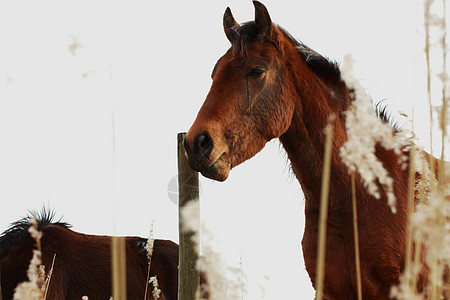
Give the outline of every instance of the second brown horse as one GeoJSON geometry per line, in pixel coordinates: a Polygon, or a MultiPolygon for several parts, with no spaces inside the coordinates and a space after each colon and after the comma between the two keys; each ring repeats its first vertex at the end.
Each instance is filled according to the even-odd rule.
{"type": "MultiPolygon", "coordinates": [[[[57,300],[80,300],[84,295],[93,300],[102,300],[109,299],[112,293],[111,286],[111,236],[88,235],[76,232],[70,229],[67,223],[53,221],[53,213],[43,211],[38,218],[38,228],[42,233],[41,243],[42,247],[42,263],[48,273],[51,268],[54,254],[56,254],[55,261],[46,299],[57,300]]],[[[3,300],[9,300],[13,298],[14,290],[18,284],[28,280],[27,271],[32,255],[32,250],[36,248],[35,241],[28,232],[30,216],[13,223],[11,227],[0,236],[0,251],[1,291],[3,300]]],[[[150,276],[156,276],[161,290],[160,300],[177,300],[178,285],[178,245],[172,241],[155,239],[151,263],[150,276]]],[[[126,237],[127,300],[143,300],[144,296],[148,269],[148,259],[145,247],[147,239],[136,237],[126,237]]],[[[153,299],[152,294],[153,285],[149,284],[147,299],[153,299]]]]}

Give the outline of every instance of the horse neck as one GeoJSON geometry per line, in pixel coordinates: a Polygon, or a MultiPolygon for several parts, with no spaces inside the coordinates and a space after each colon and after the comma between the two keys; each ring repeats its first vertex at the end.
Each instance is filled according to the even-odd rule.
{"type": "Polygon", "coordinates": [[[319,204],[325,144],[325,136],[324,129],[330,123],[333,127],[333,140],[331,164],[330,199],[329,197],[330,210],[339,208],[343,206],[343,199],[347,199],[346,194],[351,191],[348,173],[339,156],[339,149],[346,140],[344,113],[346,100],[341,98],[349,94],[346,88],[343,95],[342,90],[338,93],[334,87],[324,82],[308,68],[307,68],[303,60],[296,63],[300,66],[303,66],[302,70],[296,70],[295,66],[291,66],[293,80],[296,86],[294,99],[295,109],[290,127],[280,138],[291,162],[292,168],[301,185],[306,198],[305,209],[310,210],[319,210],[319,204]]]}

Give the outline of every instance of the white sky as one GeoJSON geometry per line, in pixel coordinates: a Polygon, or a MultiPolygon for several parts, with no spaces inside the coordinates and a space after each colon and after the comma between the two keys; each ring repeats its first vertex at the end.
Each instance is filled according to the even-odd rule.
{"type": "MultiPolygon", "coordinates": [[[[178,241],[177,207],[167,196],[168,183],[177,174],[176,135],[190,127],[210,87],[210,74],[216,61],[230,47],[222,29],[222,14],[229,5],[238,23],[253,20],[254,10],[250,0],[178,1],[1,1],[0,6],[0,196],[2,206],[0,213],[0,231],[32,209],[38,209],[44,204],[52,208],[78,231],[93,234],[148,235],[151,223],[155,220],[155,237],[178,241]],[[115,110],[116,146],[116,176],[113,185],[112,134],[112,106],[115,110]]],[[[303,263],[300,243],[304,228],[304,200],[297,180],[290,174],[286,155],[277,141],[273,141],[257,156],[233,170],[225,184],[201,178],[202,215],[224,247],[224,253],[235,266],[241,258],[248,277],[248,299],[313,298],[314,293],[303,263]]],[[[356,60],[356,73],[375,101],[384,100],[395,114],[400,109],[415,118],[415,128],[423,146],[428,142],[428,113],[426,101],[422,1],[335,1],[331,0],[313,1],[265,0],[273,21],[287,29],[292,35],[320,53],[338,61],[350,52],[356,60]]]]}

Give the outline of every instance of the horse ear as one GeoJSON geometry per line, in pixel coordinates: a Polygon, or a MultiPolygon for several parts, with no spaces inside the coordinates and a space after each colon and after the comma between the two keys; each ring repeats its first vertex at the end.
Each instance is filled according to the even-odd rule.
{"type": "Polygon", "coordinates": [[[271,40],[272,36],[272,22],[269,14],[267,9],[263,4],[258,1],[253,1],[253,2],[255,9],[255,23],[259,33],[259,38],[264,39],[271,40]]]}
{"type": "Polygon", "coordinates": [[[234,18],[232,14],[231,10],[228,6],[223,17],[223,24],[225,33],[228,39],[231,43],[237,38],[238,34],[239,33],[235,30],[239,27],[239,25],[234,18]]]}

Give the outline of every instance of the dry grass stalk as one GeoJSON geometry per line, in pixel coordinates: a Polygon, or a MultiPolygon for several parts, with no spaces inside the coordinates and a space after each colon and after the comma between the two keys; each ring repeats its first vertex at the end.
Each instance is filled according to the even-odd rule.
{"type": "Polygon", "coordinates": [[[444,160],[444,157],[447,134],[448,116],[449,114],[448,107],[447,85],[450,85],[449,79],[449,75],[447,72],[447,65],[446,61],[447,55],[447,47],[446,38],[447,34],[446,25],[446,1],[444,0],[442,1],[443,7],[443,14],[442,19],[439,23],[442,35],[441,34],[440,44],[442,51],[442,73],[438,76],[442,84],[442,105],[439,123],[442,132],[441,147],[441,157],[439,163],[439,169],[438,180],[440,188],[444,193],[445,188],[445,184],[446,164],[444,160]]]}
{"type": "Polygon", "coordinates": [[[126,284],[126,261],[125,244],[125,240],[123,237],[113,236],[112,239],[112,281],[113,285],[112,290],[114,300],[126,300],[126,293],[127,289],[126,284]]]}
{"type": "Polygon", "coordinates": [[[426,246],[426,255],[427,261],[430,267],[430,279],[429,294],[432,299],[438,299],[442,296],[444,285],[446,284],[443,280],[444,268],[448,268],[450,261],[450,254],[447,247],[450,243],[450,229],[447,222],[450,218],[450,201],[448,201],[448,195],[444,197],[442,193],[434,191],[431,195],[429,203],[418,205],[417,210],[414,216],[415,225],[415,229],[426,246]]]}
{"type": "Polygon", "coordinates": [[[325,129],[325,133],[326,137],[325,144],[324,163],[322,175],[321,200],[320,205],[319,227],[318,246],[317,264],[316,275],[317,273],[316,282],[316,300],[323,300],[323,288],[325,260],[326,236],[326,227],[328,211],[328,205],[329,183],[330,173],[331,153],[332,147],[333,127],[329,124],[325,129]]]}
{"type": "MultiPolygon", "coordinates": [[[[421,206],[416,217],[417,219],[417,230],[420,230],[421,237],[427,245],[427,260],[430,266],[430,299],[438,299],[445,297],[446,289],[448,289],[448,283],[443,282],[443,275],[445,268],[449,269],[450,261],[450,254],[448,250],[450,231],[449,225],[450,215],[450,198],[446,170],[447,164],[444,160],[446,140],[447,139],[448,105],[447,88],[449,81],[446,64],[446,55],[448,50],[446,43],[447,30],[446,29],[446,0],[442,1],[443,8],[440,12],[441,16],[432,14],[431,9],[434,1],[430,0],[425,0],[425,21],[426,49],[427,67],[429,66],[430,55],[430,30],[432,25],[437,26],[441,34],[438,44],[440,45],[442,54],[442,71],[438,76],[442,84],[442,104],[440,111],[438,123],[442,134],[441,143],[441,154],[439,162],[439,169],[437,181],[438,184],[431,189],[429,203],[427,207],[421,206]]],[[[432,73],[430,68],[427,68],[427,78],[431,81],[432,73]]],[[[431,84],[427,86],[429,94],[431,94],[431,84]]],[[[432,128],[433,121],[432,114],[430,120],[431,123],[430,128],[432,128]]],[[[431,95],[428,100],[431,108],[431,95]]],[[[430,139],[433,133],[430,132],[430,139]]]]}
{"type": "Polygon", "coordinates": [[[152,295],[154,300],[156,300],[160,299],[161,290],[159,288],[158,280],[156,275],[152,277],[151,277],[149,281],[152,283],[153,287],[152,295]]]}
{"type": "Polygon", "coordinates": [[[380,162],[375,154],[375,146],[377,143],[385,149],[394,151],[398,156],[401,164],[407,159],[404,155],[402,150],[408,145],[405,139],[394,133],[392,127],[386,124],[373,113],[374,109],[371,101],[362,86],[353,74],[353,67],[354,61],[350,55],[345,55],[341,70],[341,75],[347,87],[353,90],[354,99],[345,113],[346,117],[345,125],[346,127],[347,140],[340,149],[340,153],[342,160],[349,170],[349,173],[358,171],[362,181],[369,194],[378,199],[382,196],[377,183],[381,185],[385,193],[390,207],[394,214],[396,211],[396,199],[393,190],[393,180],[381,161],[380,162]]]}
{"type": "Polygon", "coordinates": [[[411,143],[410,152],[409,168],[408,195],[408,217],[407,238],[406,247],[405,266],[405,270],[410,270],[411,266],[412,252],[412,246],[413,242],[412,240],[413,228],[412,217],[414,212],[415,182],[416,171],[415,162],[415,146],[411,143]]]}
{"type": "Polygon", "coordinates": [[[30,234],[36,242],[37,250],[33,250],[33,255],[29,267],[27,271],[28,281],[20,283],[16,288],[13,298],[16,300],[45,300],[44,292],[45,288],[45,272],[43,272],[41,256],[41,245],[40,240],[42,236],[42,233],[38,231],[38,226],[36,218],[32,218],[30,221],[31,225],[28,230],[30,234]]]}
{"type": "MultiPolygon", "coordinates": [[[[199,201],[193,200],[183,207],[180,212],[180,216],[185,226],[185,230],[192,233],[192,241],[198,245],[202,244],[202,256],[198,252],[199,257],[196,268],[204,274],[207,280],[207,286],[202,286],[202,291],[198,289],[194,300],[204,300],[203,290],[209,293],[209,299],[219,300],[240,299],[242,284],[242,278],[245,277],[240,268],[234,268],[228,265],[223,256],[221,251],[221,247],[219,241],[214,236],[204,221],[200,221],[200,216],[199,201]]],[[[196,251],[200,251],[200,247],[195,247],[196,251]]]]}
{"type": "MultiPolygon", "coordinates": [[[[430,168],[425,156],[422,152],[416,152],[416,156],[414,160],[416,165],[416,170],[420,175],[420,179],[417,183],[415,188],[417,192],[418,196],[418,204],[423,204],[423,202],[428,202],[429,192],[431,188],[432,182],[434,182],[433,174],[430,174],[430,168]]],[[[423,243],[419,234],[414,235],[414,256],[412,266],[412,268],[410,268],[410,272],[415,272],[411,278],[411,283],[410,287],[416,287],[417,281],[417,276],[418,268],[420,264],[420,257],[422,254],[423,243]]]]}
{"type": "MultiPolygon", "coordinates": [[[[118,300],[125,300],[127,288],[126,285],[126,259],[125,238],[116,236],[113,236],[111,243],[111,255],[112,275],[111,273],[113,299],[118,300]]],[[[112,197],[114,216],[117,209],[116,175],[117,173],[116,144],[116,110],[115,97],[112,97],[112,107],[111,114],[112,120],[112,157],[112,197]]],[[[109,63],[109,81],[112,85],[112,65],[109,63]]]]}
{"type": "MultiPolygon", "coordinates": [[[[411,145],[410,154],[410,164],[408,185],[407,214],[408,219],[406,231],[405,265],[404,271],[400,278],[400,282],[398,285],[391,287],[390,296],[395,299],[402,300],[424,300],[423,295],[418,294],[416,290],[416,286],[419,273],[421,269],[421,263],[420,259],[422,243],[420,242],[420,238],[416,232],[416,237],[413,236],[414,230],[414,202],[416,189],[420,185],[415,182],[416,172],[416,168],[414,165],[417,158],[415,154],[416,150],[414,145],[411,145]],[[414,244],[414,256],[412,257],[413,246],[414,244]]],[[[423,196],[427,195],[425,184],[420,184],[423,188],[423,196]]],[[[430,188],[428,184],[426,188],[430,188]]]]}
{"type": "Polygon", "coordinates": [[[430,54],[430,35],[431,15],[430,11],[433,0],[425,0],[424,5],[424,15],[425,37],[425,52],[426,58],[427,80],[427,100],[429,105],[430,123],[430,153],[433,154],[433,140],[432,136],[433,136],[432,132],[433,124],[433,110],[431,92],[431,77],[430,54]]]}
{"type": "Polygon", "coordinates": [[[148,262],[148,266],[146,282],[144,297],[144,300],[148,299],[147,298],[149,281],[150,279],[150,275],[151,261],[154,245],[154,239],[153,235],[154,227],[154,222],[152,222],[150,230],[149,238],[145,247],[147,251],[148,262]]]}
{"type": "Polygon", "coordinates": [[[406,250],[406,259],[404,272],[400,279],[399,285],[391,288],[391,297],[408,300],[439,299],[444,295],[442,288],[444,286],[443,277],[444,266],[448,266],[450,259],[447,245],[450,244],[450,229],[446,224],[445,220],[449,220],[450,214],[450,202],[444,199],[444,195],[437,193],[437,182],[435,176],[431,173],[428,161],[429,157],[421,151],[416,146],[411,149],[415,154],[411,153],[411,163],[416,166],[410,166],[409,201],[409,212],[411,217],[412,227],[408,226],[408,234],[412,231],[411,240],[408,239],[408,243],[411,244],[411,248],[406,250]],[[425,254],[431,273],[430,280],[428,286],[424,287],[424,291],[420,294],[416,289],[417,281],[421,266],[420,257],[425,254]],[[411,203],[414,200],[414,195],[417,195],[416,212],[412,212],[411,203]],[[416,176],[417,173],[419,176],[417,182],[412,183],[412,175],[416,176]],[[414,255],[412,258],[412,243],[414,243],[414,255]],[[422,252],[424,247],[426,251],[422,252]]]}
{"type": "Polygon", "coordinates": [[[149,282],[150,278],[150,264],[149,262],[148,271],[147,269],[146,283],[144,295],[144,298],[142,299],[146,300],[147,299],[148,289],[149,282]]]}
{"type": "Polygon", "coordinates": [[[416,237],[414,241],[414,257],[412,262],[412,266],[410,267],[410,272],[413,272],[413,276],[409,276],[411,277],[411,284],[408,286],[411,287],[415,290],[417,283],[418,276],[416,275],[418,271],[418,267],[420,263],[419,260],[422,253],[422,249],[423,245],[419,237],[416,237]],[[412,269],[411,267],[415,267],[416,269],[417,270],[412,269]]]}
{"type": "Polygon", "coordinates": [[[55,258],[56,258],[56,254],[55,252],[53,258],[51,268],[48,275],[47,276],[45,282],[45,286],[44,299],[46,299],[48,291],[48,290],[50,283],[54,268],[55,258]]]}
{"type": "Polygon", "coordinates": [[[447,247],[450,243],[450,228],[447,221],[450,220],[450,203],[447,187],[439,188],[434,174],[431,170],[429,161],[432,160],[423,151],[419,151],[415,145],[410,150],[410,170],[408,194],[408,210],[409,218],[406,254],[405,269],[398,286],[394,286],[391,291],[391,296],[397,299],[441,299],[444,294],[445,283],[443,281],[444,268],[448,268],[450,260],[450,254],[447,247]],[[423,294],[419,294],[416,289],[417,279],[421,266],[420,257],[425,253],[428,266],[430,267],[430,277],[429,285],[424,288],[423,294]],[[416,210],[414,213],[414,205],[415,196],[417,197],[416,210]],[[412,258],[412,246],[414,243],[414,255],[412,258]],[[422,248],[426,248],[426,252],[422,253],[422,248]],[[419,175],[417,183],[415,180],[417,175],[419,175]]]}
{"type": "Polygon", "coordinates": [[[359,242],[358,225],[357,210],[356,187],[355,178],[355,174],[353,171],[351,175],[352,197],[353,222],[354,232],[355,255],[356,280],[357,278],[357,292],[358,300],[362,300],[362,291],[361,274],[360,259],[359,242]]]}

